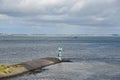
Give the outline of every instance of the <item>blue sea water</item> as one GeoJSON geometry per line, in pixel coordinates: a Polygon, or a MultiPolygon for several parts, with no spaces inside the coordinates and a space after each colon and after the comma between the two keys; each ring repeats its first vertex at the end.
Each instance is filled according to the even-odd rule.
{"type": "Polygon", "coordinates": [[[29,36],[0,36],[0,65],[9,65],[27,61],[34,59],[42,58],[47,57],[57,57],[57,53],[58,53],[57,49],[58,47],[62,47],[63,49],[63,54],[62,52],[63,58],[70,60],[74,62],[66,62],[50,66],[46,67],[42,70],[37,70],[23,75],[8,79],[9,80],[120,80],[120,37],[87,37],[84,36],[80,37],[57,37],[29,36]]]}

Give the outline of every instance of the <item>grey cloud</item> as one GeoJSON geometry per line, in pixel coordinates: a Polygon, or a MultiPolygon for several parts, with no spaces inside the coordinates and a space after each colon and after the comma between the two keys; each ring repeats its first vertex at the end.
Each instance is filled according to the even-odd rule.
{"type": "Polygon", "coordinates": [[[14,14],[15,13],[26,15],[25,14],[29,15],[32,14],[50,14],[55,13],[53,14],[63,13],[61,12],[65,10],[63,9],[66,9],[65,5],[66,5],[65,3],[67,2],[67,4],[68,7],[69,5],[68,3],[72,4],[70,3],[73,1],[68,2],[67,1],[65,0],[49,0],[51,1],[45,0],[1,0],[0,3],[0,11],[3,13],[9,13],[7,14],[12,13],[14,14]],[[65,7],[62,7],[63,6],[65,7]]]}
{"type": "Polygon", "coordinates": [[[69,0],[71,1],[65,0],[0,0],[0,14],[8,15],[9,16],[13,17],[12,20],[18,20],[18,23],[21,23],[31,25],[30,23],[39,24],[37,25],[46,24],[46,25],[53,24],[67,24],[72,25],[92,26],[120,26],[119,20],[120,18],[119,14],[120,12],[120,6],[118,5],[119,0],[83,0],[69,0]]]}

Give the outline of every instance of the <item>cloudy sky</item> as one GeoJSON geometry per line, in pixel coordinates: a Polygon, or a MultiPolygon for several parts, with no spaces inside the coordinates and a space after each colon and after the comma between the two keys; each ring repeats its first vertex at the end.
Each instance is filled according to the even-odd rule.
{"type": "Polygon", "coordinates": [[[19,34],[120,34],[120,0],[0,0],[0,33],[19,34]]]}

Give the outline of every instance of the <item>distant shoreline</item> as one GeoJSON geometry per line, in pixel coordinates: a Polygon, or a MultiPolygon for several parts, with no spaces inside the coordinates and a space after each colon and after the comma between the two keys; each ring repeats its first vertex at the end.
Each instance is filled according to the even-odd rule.
{"type": "Polygon", "coordinates": [[[86,36],[91,37],[120,37],[120,34],[103,34],[105,35],[101,34],[6,34],[0,33],[0,36],[32,36],[45,37],[80,37],[85,36],[88,37],[86,36]]]}

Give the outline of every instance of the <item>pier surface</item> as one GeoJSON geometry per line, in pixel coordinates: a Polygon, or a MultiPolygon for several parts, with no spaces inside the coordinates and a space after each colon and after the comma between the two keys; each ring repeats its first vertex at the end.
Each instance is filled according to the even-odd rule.
{"type": "Polygon", "coordinates": [[[43,58],[29,61],[20,63],[19,64],[11,65],[6,68],[2,70],[0,70],[0,79],[5,78],[6,78],[19,75],[20,74],[24,74],[22,73],[28,72],[32,70],[38,69],[39,68],[43,68],[43,67],[58,63],[62,62],[60,60],[56,58],[52,58],[48,57],[49,58],[43,58]]]}

